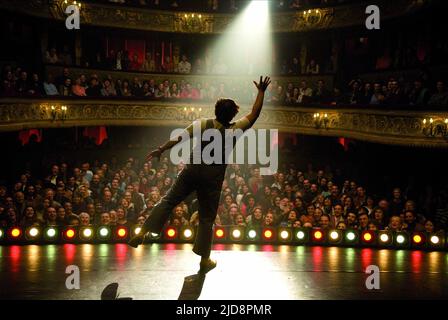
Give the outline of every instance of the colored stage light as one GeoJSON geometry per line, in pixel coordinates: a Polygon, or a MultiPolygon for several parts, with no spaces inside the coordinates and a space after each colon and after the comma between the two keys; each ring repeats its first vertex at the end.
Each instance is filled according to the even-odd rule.
{"type": "Polygon", "coordinates": [[[330,239],[335,240],[337,240],[339,238],[339,234],[335,231],[332,231],[330,234],[330,239]]]}
{"type": "Polygon", "coordinates": [[[13,239],[18,239],[20,237],[22,233],[21,229],[17,228],[13,228],[12,230],[11,228],[10,234],[13,239]]]}
{"type": "Polygon", "coordinates": [[[81,229],[79,233],[81,240],[91,240],[93,236],[94,232],[92,228],[90,227],[84,227],[86,228],[81,229]]]}
{"type": "Polygon", "coordinates": [[[40,233],[38,228],[34,227],[30,228],[28,231],[28,235],[33,238],[37,237],[39,234],[40,233]]]}
{"type": "Polygon", "coordinates": [[[343,239],[342,235],[342,231],[340,230],[330,230],[328,234],[328,241],[333,244],[335,244],[340,243],[343,239]]]}
{"type": "Polygon", "coordinates": [[[29,235],[33,237],[35,237],[39,234],[39,230],[36,228],[31,228],[29,232],[29,235]]]}
{"type": "Polygon", "coordinates": [[[315,242],[322,242],[324,239],[324,234],[322,230],[318,229],[319,230],[313,230],[312,235],[312,240],[315,242]]]}
{"type": "Polygon", "coordinates": [[[71,240],[69,239],[73,239],[75,236],[75,230],[71,228],[70,228],[66,230],[65,233],[65,238],[71,240]]]}
{"type": "Polygon", "coordinates": [[[170,228],[166,229],[166,232],[165,233],[167,238],[169,239],[173,239],[175,238],[177,234],[177,230],[175,228],[171,227],[169,227],[170,228]]]}
{"type": "Polygon", "coordinates": [[[422,234],[417,233],[412,236],[412,241],[413,245],[419,246],[425,243],[425,236],[424,238],[423,234],[422,234]]]}
{"type": "Polygon", "coordinates": [[[222,228],[216,228],[215,231],[215,238],[218,239],[224,239],[226,234],[225,235],[225,230],[222,228]]]}
{"type": "Polygon", "coordinates": [[[194,238],[194,234],[195,234],[193,229],[192,228],[187,226],[188,227],[183,227],[181,231],[180,230],[180,235],[182,240],[192,240],[194,238]]]}
{"type": "Polygon", "coordinates": [[[2,239],[4,235],[4,232],[1,228],[0,230],[0,241],[2,239]]]}
{"type": "Polygon", "coordinates": [[[280,232],[280,238],[284,240],[288,239],[290,237],[290,233],[288,231],[284,230],[280,232]]]}
{"type": "Polygon", "coordinates": [[[99,228],[97,232],[98,236],[98,238],[102,239],[102,240],[106,239],[110,237],[111,232],[109,228],[110,227],[103,226],[99,228]]]}
{"type": "Polygon", "coordinates": [[[128,233],[126,228],[124,227],[119,227],[116,232],[118,237],[122,239],[126,237],[128,233]]]}
{"type": "Polygon", "coordinates": [[[264,240],[269,241],[271,241],[273,239],[274,233],[272,229],[266,229],[264,230],[263,231],[263,236],[264,240]]]}
{"type": "Polygon", "coordinates": [[[346,238],[349,241],[354,241],[356,239],[356,235],[353,231],[349,231],[348,233],[347,231],[346,238]]]}
{"type": "Polygon", "coordinates": [[[49,241],[53,241],[57,240],[57,237],[58,233],[56,228],[54,227],[49,227],[45,229],[43,233],[45,240],[49,241]]]}
{"type": "Polygon", "coordinates": [[[378,232],[378,244],[383,247],[389,247],[393,245],[393,235],[391,231],[387,231],[383,230],[378,232]]]}
{"type": "Polygon", "coordinates": [[[253,241],[257,240],[259,233],[258,234],[257,230],[253,229],[249,229],[247,232],[247,239],[253,241]]]}
{"type": "Polygon", "coordinates": [[[396,246],[403,247],[408,247],[410,244],[412,239],[407,232],[397,232],[395,235],[395,242],[396,246]]]}
{"type": "Polygon", "coordinates": [[[374,243],[375,239],[375,233],[372,231],[363,231],[361,237],[362,242],[366,244],[370,244],[374,243]]]}
{"type": "Polygon", "coordinates": [[[186,238],[191,238],[191,237],[193,234],[192,230],[190,229],[185,229],[183,233],[183,236],[186,238]]]}
{"type": "Polygon", "coordinates": [[[141,231],[141,227],[138,227],[134,228],[134,235],[138,235],[141,231]]]}
{"type": "Polygon", "coordinates": [[[302,231],[298,231],[296,234],[296,238],[299,240],[303,240],[305,237],[305,233],[302,231]]]}
{"type": "Polygon", "coordinates": [[[241,231],[238,229],[236,229],[232,231],[232,237],[236,239],[242,238],[241,237],[241,231]]]}
{"type": "Polygon", "coordinates": [[[430,237],[430,242],[435,245],[439,244],[440,242],[440,238],[438,236],[434,235],[430,237]]]}
{"type": "Polygon", "coordinates": [[[244,228],[240,227],[233,227],[232,229],[231,227],[230,234],[229,232],[231,240],[235,241],[239,241],[243,240],[244,236],[244,228]]]}

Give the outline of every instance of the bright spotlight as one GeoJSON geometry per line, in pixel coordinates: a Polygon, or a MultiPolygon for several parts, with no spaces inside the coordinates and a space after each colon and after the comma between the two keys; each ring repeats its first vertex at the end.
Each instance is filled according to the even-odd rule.
{"type": "Polygon", "coordinates": [[[381,234],[380,239],[381,242],[388,242],[389,240],[389,236],[386,234],[381,234]]]}
{"type": "Polygon", "coordinates": [[[298,232],[297,230],[296,237],[298,240],[302,240],[305,239],[306,234],[305,233],[304,231],[300,230],[298,232]]]}
{"type": "Polygon", "coordinates": [[[221,73],[240,74],[253,74],[257,75],[266,74],[270,74],[272,70],[272,46],[269,7],[269,0],[253,0],[235,20],[217,41],[211,53],[212,59],[219,65],[226,66],[228,71],[221,73]]]}

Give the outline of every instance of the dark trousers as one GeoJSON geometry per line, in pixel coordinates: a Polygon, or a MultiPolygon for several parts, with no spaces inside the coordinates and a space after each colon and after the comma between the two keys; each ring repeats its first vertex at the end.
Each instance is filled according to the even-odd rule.
{"type": "Polygon", "coordinates": [[[213,236],[213,225],[216,218],[220,197],[222,185],[226,169],[226,165],[187,165],[179,174],[173,185],[167,193],[153,208],[151,214],[146,221],[143,228],[144,232],[151,232],[159,234],[170,216],[174,207],[178,204],[194,191],[196,191],[198,200],[199,208],[198,212],[199,216],[199,224],[194,246],[193,252],[205,258],[209,257],[211,249],[213,236]]]}

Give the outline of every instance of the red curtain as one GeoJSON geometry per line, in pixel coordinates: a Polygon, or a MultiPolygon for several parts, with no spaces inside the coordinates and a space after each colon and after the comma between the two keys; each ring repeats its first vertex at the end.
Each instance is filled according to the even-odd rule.
{"type": "Polygon", "coordinates": [[[143,40],[126,40],[125,43],[125,48],[129,53],[129,57],[132,61],[134,54],[138,54],[138,60],[141,64],[143,62],[145,54],[145,41],[143,40]]]}
{"type": "Polygon", "coordinates": [[[83,136],[86,137],[93,139],[98,146],[102,144],[104,140],[108,139],[107,131],[105,126],[101,126],[97,127],[86,127],[83,132],[83,136]]]}
{"type": "Polygon", "coordinates": [[[342,137],[338,138],[338,141],[344,149],[345,152],[346,150],[346,153],[349,149],[350,139],[342,137]]]}
{"type": "Polygon", "coordinates": [[[37,138],[37,142],[39,142],[39,144],[42,140],[42,134],[41,130],[35,129],[30,129],[28,130],[23,130],[19,132],[19,136],[18,137],[21,142],[22,146],[28,144],[31,137],[31,136],[35,135],[37,138]]]}

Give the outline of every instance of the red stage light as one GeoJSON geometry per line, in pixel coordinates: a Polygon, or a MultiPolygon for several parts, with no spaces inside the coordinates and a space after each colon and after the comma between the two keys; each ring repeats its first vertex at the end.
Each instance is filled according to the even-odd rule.
{"type": "Polygon", "coordinates": [[[176,229],[172,228],[168,228],[166,231],[166,233],[167,237],[172,238],[174,238],[176,235],[176,229]]]}
{"type": "Polygon", "coordinates": [[[322,231],[318,230],[317,230],[313,232],[313,238],[318,241],[322,240],[323,239],[323,235],[322,231]]]}
{"type": "Polygon", "coordinates": [[[273,232],[270,230],[268,229],[264,231],[263,234],[264,238],[268,240],[272,239],[273,236],[273,232]]]}
{"type": "Polygon", "coordinates": [[[369,231],[365,231],[362,235],[362,240],[367,243],[370,243],[374,241],[374,235],[373,233],[369,231]]]}
{"type": "Polygon", "coordinates": [[[224,230],[222,228],[218,228],[217,230],[216,228],[215,234],[216,238],[223,238],[225,234],[224,230]]]}
{"type": "Polygon", "coordinates": [[[118,237],[122,238],[126,237],[127,233],[127,232],[126,228],[122,227],[121,227],[117,229],[117,233],[118,237]]]}
{"type": "Polygon", "coordinates": [[[423,242],[423,238],[420,234],[416,234],[414,235],[413,235],[412,239],[415,245],[416,243],[417,245],[422,243],[423,242]]]}
{"type": "Polygon", "coordinates": [[[69,229],[67,230],[66,230],[65,234],[66,238],[70,239],[74,238],[75,234],[75,230],[73,229],[69,229]]]}
{"type": "Polygon", "coordinates": [[[22,233],[20,229],[18,228],[13,228],[11,231],[11,236],[14,238],[18,238],[21,234],[22,233]]]}

